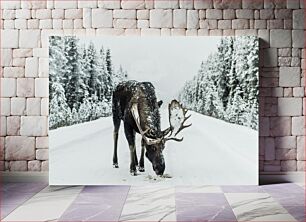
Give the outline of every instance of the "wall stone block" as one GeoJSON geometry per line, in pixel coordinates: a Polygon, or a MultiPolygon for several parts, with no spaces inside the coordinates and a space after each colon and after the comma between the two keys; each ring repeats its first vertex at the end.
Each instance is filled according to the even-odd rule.
{"type": "Polygon", "coordinates": [[[283,149],[295,149],[296,147],[296,136],[286,136],[282,137],[275,137],[275,144],[276,148],[283,149]]]}
{"type": "Polygon", "coordinates": [[[17,96],[20,97],[33,97],[34,95],[34,79],[32,78],[18,78],[17,81],[17,96]]]}
{"type": "Polygon", "coordinates": [[[113,25],[113,17],[112,12],[111,10],[101,9],[93,9],[92,12],[92,27],[95,28],[105,28],[112,27],[113,25]]]}
{"type": "Polygon", "coordinates": [[[187,26],[187,10],[185,9],[177,9],[173,10],[173,27],[176,28],[186,28],[187,26]]]}
{"type": "Polygon", "coordinates": [[[213,1],[214,5],[214,8],[219,9],[237,9],[241,8],[242,5],[241,0],[215,0],[213,1]]]}
{"type": "Polygon", "coordinates": [[[301,29],[301,30],[305,29],[305,19],[304,10],[302,9],[298,10],[294,10],[293,13],[293,29],[301,29]]]}
{"type": "MultiPolygon", "coordinates": [[[[12,136],[20,135],[20,120],[21,120],[20,116],[11,116],[7,117],[7,135],[12,136]]],[[[2,124],[3,124],[2,120],[1,123],[2,124]]]]}
{"type": "MultiPolygon", "coordinates": [[[[295,87],[300,86],[300,75],[301,71],[299,67],[280,67],[279,78],[279,85],[285,87],[295,87]]],[[[289,64],[290,66],[290,61],[289,64]]]]}
{"type": "Polygon", "coordinates": [[[18,30],[1,30],[1,48],[18,48],[19,44],[18,42],[19,34],[18,30]]]}
{"type": "Polygon", "coordinates": [[[47,117],[43,116],[22,116],[21,119],[21,123],[20,134],[23,136],[45,136],[47,135],[48,123],[47,117]]]}
{"type": "Polygon", "coordinates": [[[14,78],[1,78],[1,82],[0,80],[1,86],[1,97],[12,97],[16,96],[16,79],[14,78]]]}
{"type": "Polygon", "coordinates": [[[291,47],[291,32],[292,31],[288,30],[275,29],[270,31],[270,43],[271,47],[283,48],[286,47],[291,47]]]}
{"type": "Polygon", "coordinates": [[[26,102],[25,98],[21,98],[15,97],[13,98],[11,98],[11,115],[25,115],[26,102]]]}
{"type": "Polygon", "coordinates": [[[305,118],[304,116],[301,116],[297,117],[292,117],[292,135],[295,135],[300,136],[305,135],[305,118]]]}
{"type": "MultiPolygon", "coordinates": [[[[179,1],[177,0],[161,0],[157,1],[154,1],[154,8],[159,9],[175,9],[179,8],[179,1]]],[[[129,0],[126,0],[124,1],[129,2],[129,0]]]]}
{"type": "Polygon", "coordinates": [[[8,160],[33,160],[35,157],[35,141],[34,137],[16,136],[7,136],[5,140],[5,159],[8,160]]]}
{"type": "Polygon", "coordinates": [[[31,160],[33,161],[28,161],[28,171],[41,171],[41,161],[37,160],[31,160]]]}
{"type": "Polygon", "coordinates": [[[172,10],[154,9],[155,10],[150,10],[150,27],[153,28],[170,28],[173,26],[172,23],[172,10]]]}
{"type": "Polygon", "coordinates": [[[8,167],[9,171],[25,171],[29,170],[27,168],[27,161],[10,161],[8,167]]]}
{"type": "Polygon", "coordinates": [[[271,136],[287,136],[291,135],[291,118],[289,117],[271,117],[270,120],[270,132],[271,136]]]}
{"type": "Polygon", "coordinates": [[[190,29],[195,29],[199,28],[199,14],[197,10],[187,10],[187,28],[190,29]]]}

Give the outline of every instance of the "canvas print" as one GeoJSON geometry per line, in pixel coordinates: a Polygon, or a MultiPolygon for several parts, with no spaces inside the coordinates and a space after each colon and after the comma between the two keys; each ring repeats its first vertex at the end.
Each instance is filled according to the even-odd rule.
{"type": "Polygon", "coordinates": [[[177,185],[249,185],[258,183],[258,86],[259,82],[258,67],[258,38],[253,36],[228,37],[92,37],[52,36],[49,40],[50,45],[49,50],[49,144],[50,163],[49,184],[54,185],[90,185],[107,184],[150,185],[154,184],[177,185]]]}

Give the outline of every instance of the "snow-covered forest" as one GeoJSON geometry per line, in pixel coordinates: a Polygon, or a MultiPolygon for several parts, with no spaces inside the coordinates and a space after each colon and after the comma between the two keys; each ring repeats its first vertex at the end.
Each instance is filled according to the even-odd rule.
{"type": "Polygon", "coordinates": [[[49,64],[50,69],[49,82],[49,90],[50,108],[49,125],[50,129],[55,129],[61,127],[89,121],[111,115],[111,100],[113,88],[121,81],[127,79],[127,72],[121,67],[115,68],[112,62],[111,50],[103,47],[96,49],[95,45],[91,42],[88,44],[81,44],[78,38],[74,37],[64,37],[54,36],[49,39],[50,43],[49,52],[49,64]]]}
{"type": "Polygon", "coordinates": [[[258,67],[259,56],[258,55],[259,49],[258,38],[249,36],[241,37],[226,37],[222,38],[218,46],[217,52],[210,55],[201,65],[197,75],[190,81],[186,82],[179,94],[179,100],[187,107],[192,110],[205,115],[210,116],[229,122],[249,127],[256,130],[258,129],[258,88],[259,84],[258,67]]]}

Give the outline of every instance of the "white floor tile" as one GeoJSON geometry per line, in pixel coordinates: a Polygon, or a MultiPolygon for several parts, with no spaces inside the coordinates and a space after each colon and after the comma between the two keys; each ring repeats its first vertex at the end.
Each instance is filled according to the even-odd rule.
{"type": "Polygon", "coordinates": [[[73,187],[47,187],[27,201],[22,205],[16,209],[2,221],[55,221],[60,217],[81,191],[83,187],[79,186],[73,187]]]}

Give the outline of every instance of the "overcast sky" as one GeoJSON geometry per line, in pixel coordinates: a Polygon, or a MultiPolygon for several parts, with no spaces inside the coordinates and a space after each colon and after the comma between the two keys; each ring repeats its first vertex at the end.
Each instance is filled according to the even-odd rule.
{"type": "Polygon", "coordinates": [[[196,75],[202,61],[206,59],[208,55],[217,50],[217,45],[220,41],[220,37],[206,37],[201,37],[94,37],[81,39],[81,43],[92,41],[98,49],[103,45],[104,48],[110,48],[115,68],[117,68],[122,64],[123,69],[127,71],[130,79],[134,79],[140,81],[151,81],[155,87],[157,92],[157,96],[167,101],[173,98],[178,92],[184,84],[186,80],[190,80],[196,75]]]}

